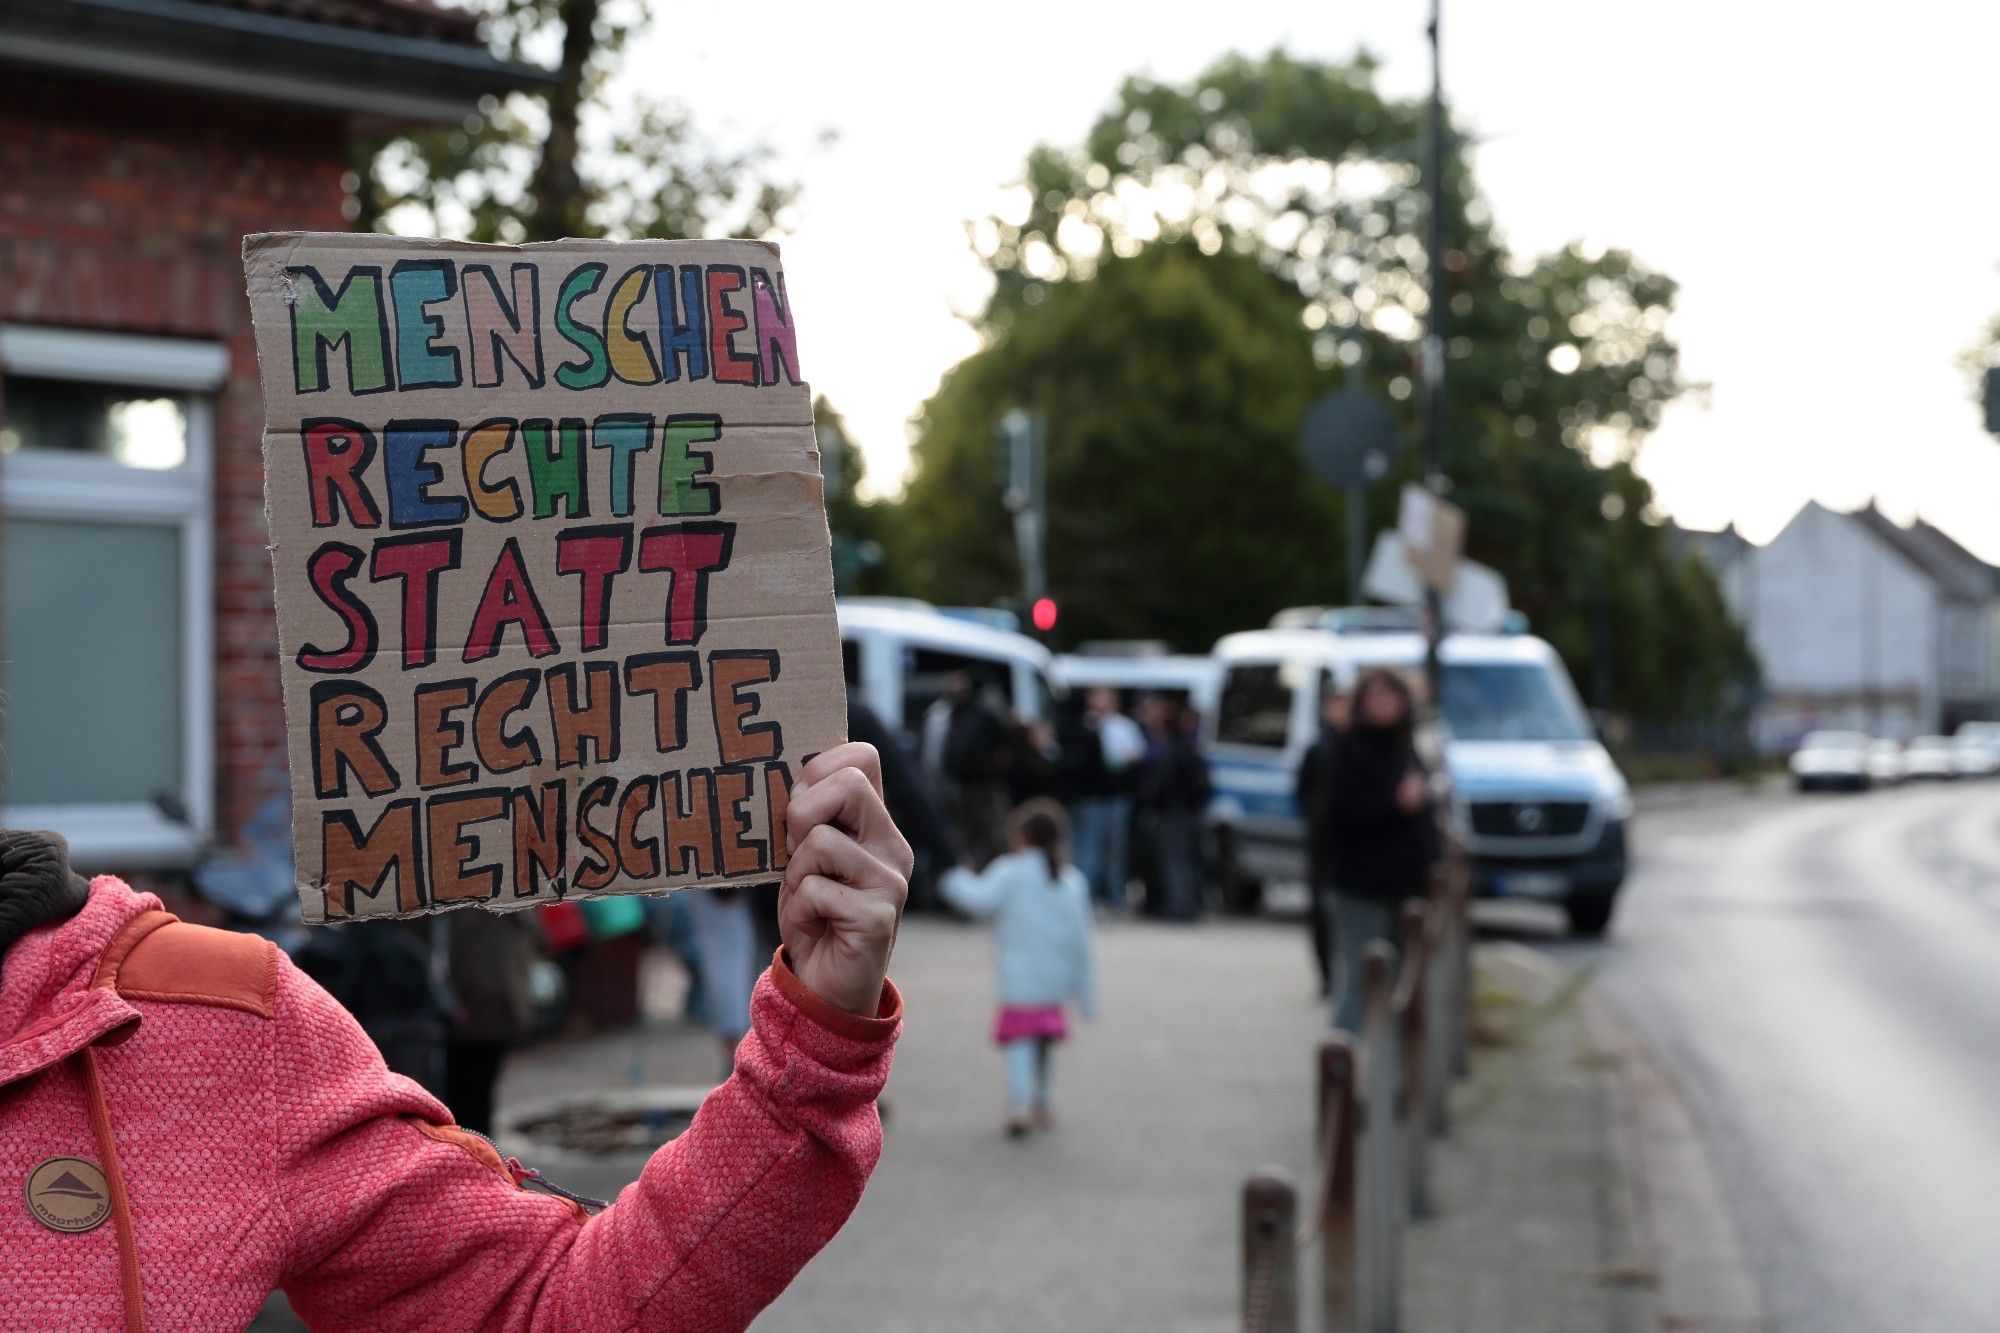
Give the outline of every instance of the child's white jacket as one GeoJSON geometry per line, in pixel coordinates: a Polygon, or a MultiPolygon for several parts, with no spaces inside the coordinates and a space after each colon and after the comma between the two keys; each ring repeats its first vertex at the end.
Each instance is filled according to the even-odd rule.
{"type": "Polygon", "coordinates": [[[961,868],[948,871],[940,886],[947,901],[967,914],[994,919],[998,1001],[1003,1005],[1030,1006],[1075,1003],[1086,1018],[1096,1013],[1096,974],[1091,906],[1086,878],[1073,866],[1064,867],[1059,880],[1052,880],[1042,851],[1030,849],[998,857],[977,875],[961,868]]]}

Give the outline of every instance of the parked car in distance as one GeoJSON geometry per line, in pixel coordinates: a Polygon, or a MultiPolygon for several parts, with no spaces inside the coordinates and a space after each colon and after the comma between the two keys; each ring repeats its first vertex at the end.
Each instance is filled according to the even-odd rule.
{"type": "Polygon", "coordinates": [[[1906,775],[1912,780],[1927,779],[1950,779],[1959,776],[1952,739],[1941,736],[1922,736],[1911,741],[1905,748],[1904,759],[1906,775]]]}
{"type": "Polygon", "coordinates": [[[1870,742],[1867,752],[1866,768],[1871,784],[1885,786],[1901,785],[1908,777],[1902,743],[1892,739],[1878,738],[1870,742]]]}
{"type": "Polygon", "coordinates": [[[1807,734],[1791,757],[1790,768],[1798,790],[1867,790],[1871,783],[1868,762],[1872,738],[1863,733],[1844,731],[1816,731],[1807,734]]]}
{"type": "Polygon", "coordinates": [[[1960,778],[1980,778],[1989,777],[2000,771],[2000,746],[1983,734],[1976,732],[1969,734],[1962,728],[1952,741],[1954,767],[1960,778]]]}
{"type": "Polygon", "coordinates": [[[1954,739],[1978,738],[2000,750],[2000,721],[1992,720],[1970,720],[1959,724],[1954,733],[1954,739]]]}

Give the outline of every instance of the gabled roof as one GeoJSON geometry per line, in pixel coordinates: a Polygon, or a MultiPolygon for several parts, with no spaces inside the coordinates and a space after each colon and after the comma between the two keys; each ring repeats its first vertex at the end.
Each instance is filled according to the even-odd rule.
{"type": "Polygon", "coordinates": [[[1936,528],[1920,520],[1906,529],[1888,518],[1871,504],[1844,516],[1852,518],[1932,580],[1945,595],[1957,600],[1984,601],[1993,597],[2000,586],[1995,570],[1936,528]]]}
{"type": "Polygon", "coordinates": [[[1713,570],[1719,571],[1733,564],[1757,546],[1739,533],[1732,522],[1719,531],[1713,531],[1686,527],[1670,520],[1665,529],[1669,548],[1677,556],[1692,554],[1702,559],[1713,570]]]}
{"type": "Polygon", "coordinates": [[[1907,530],[1911,538],[1932,554],[1940,565],[1956,570],[1969,596],[1988,597],[2000,592],[2000,570],[1984,561],[1942,530],[1918,517],[1907,530]]]}

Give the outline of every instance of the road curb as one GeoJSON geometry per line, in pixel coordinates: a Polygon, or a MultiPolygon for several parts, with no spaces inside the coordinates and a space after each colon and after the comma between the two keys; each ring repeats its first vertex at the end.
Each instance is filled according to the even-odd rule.
{"type": "Polygon", "coordinates": [[[1721,779],[1643,784],[1631,789],[1636,811],[1670,810],[1771,795],[1786,790],[1782,777],[1766,775],[1752,781],[1721,779]]]}
{"type": "MultiPolygon", "coordinates": [[[[1638,1032],[1586,981],[1576,996],[1609,1112],[1608,1143],[1617,1169],[1611,1204],[1622,1250],[1632,1256],[1629,1268],[1601,1279],[1630,1285],[1635,1297],[1628,1310],[1637,1326],[1698,1333],[1768,1333],[1772,1325],[1706,1144],[1675,1081],[1638,1032]]],[[[1572,980],[1573,972],[1524,944],[1487,945],[1513,965],[1541,972],[1556,986],[1572,980]]]]}

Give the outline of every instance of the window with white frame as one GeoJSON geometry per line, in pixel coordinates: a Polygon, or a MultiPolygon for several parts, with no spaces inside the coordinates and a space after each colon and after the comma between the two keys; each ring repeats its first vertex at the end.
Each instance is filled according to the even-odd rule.
{"type": "Polygon", "coordinates": [[[228,350],[218,343],[0,325],[0,825],[60,831],[79,867],[159,867],[185,864],[198,850],[212,819],[211,467],[212,395],[228,376],[228,350]]]}

